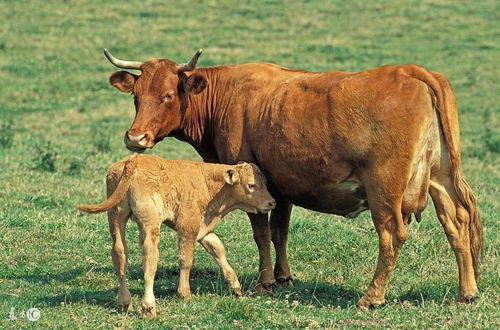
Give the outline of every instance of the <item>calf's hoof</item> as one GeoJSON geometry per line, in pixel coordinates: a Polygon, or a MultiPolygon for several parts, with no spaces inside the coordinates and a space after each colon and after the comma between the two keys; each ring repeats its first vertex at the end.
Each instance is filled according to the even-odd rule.
{"type": "Polygon", "coordinates": [[[155,306],[148,306],[142,305],[142,309],[141,314],[143,319],[148,319],[156,317],[157,315],[155,306]]]}
{"type": "Polygon", "coordinates": [[[275,289],[276,285],[276,282],[260,282],[254,287],[254,291],[261,294],[267,294],[272,293],[274,287],[275,289]]]}
{"type": "Polygon", "coordinates": [[[291,275],[286,277],[285,276],[281,276],[276,278],[277,286],[279,288],[292,287],[293,285],[293,278],[291,275]]]}
{"type": "Polygon", "coordinates": [[[358,301],[358,304],[359,308],[366,310],[372,308],[381,306],[385,304],[385,299],[383,298],[381,299],[371,298],[365,295],[358,301]]]}
{"type": "Polygon", "coordinates": [[[242,291],[240,287],[235,287],[237,288],[232,288],[232,291],[233,295],[237,296],[238,297],[242,296],[242,291]]]}
{"type": "Polygon", "coordinates": [[[178,297],[181,299],[186,300],[190,300],[192,297],[191,292],[187,291],[188,292],[182,291],[178,291],[178,297]]]}

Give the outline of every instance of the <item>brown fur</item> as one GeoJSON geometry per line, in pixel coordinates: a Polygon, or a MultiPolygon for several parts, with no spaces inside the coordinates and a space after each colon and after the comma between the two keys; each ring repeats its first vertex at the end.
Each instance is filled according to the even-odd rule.
{"type": "Polygon", "coordinates": [[[477,199],[474,193],[466,181],[462,170],[459,138],[458,115],[456,100],[452,87],[448,80],[442,75],[434,71],[433,74],[438,81],[443,91],[443,97],[444,101],[442,106],[446,108],[446,113],[440,110],[441,117],[441,121],[449,121],[450,129],[448,133],[448,150],[450,153],[453,181],[454,185],[461,203],[467,210],[470,216],[469,228],[471,237],[470,240],[470,246],[473,260],[474,272],[477,279],[479,275],[478,267],[480,254],[484,244],[483,235],[483,227],[478,208],[477,199]],[[448,120],[443,119],[447,116],[448,120]]]}
{"type": "Polygon", "coordinates": [[[76,207],[80,210],[91,213],[108,211],[108,219],[113,242],[112,254],[114,266],[120,282],[119,303],[127,311],[130,307],[130,295],[126,283],[125,276],[127,257],[124,229],[129,217],[139,225],[140,241],[143,248],[143,262],[145,281],[145,291],[142,304],[142,313],[145,318],[156,316],[153,284],[158,258],[158,245],[161,223],[165,224],[176,230],[179,236],[180,274],[178,293],[181,298],[190,298],[189,274],[192,263],[194,244],[197,240],[213,256],[220,266],[225,279],[236,294],[241,294],[240,285],[234,271],[226,260],[224,247],[218,238],[212,231],[226,213],[238,208],[247,212],[268,211],[274,207],[275,203],[267,190],[265,178],[255,165],[244,163],[233,166],[184,161],[165,160],[151,155],[130,156],[113,165],[108,172],[107,181],[108,199],[97,205],[81,205],[76,207]]]}
{"type": "Polygon", "coordinates": [[[443,76],[417,65],[383,66],[359,72],[309,72],[302,70],[292,70],[268,63],[254,63],[198,69],[191,72],[176,73],[171,60],[155,60],[146,64],[141,76],[124,76],[122,85],[116,85],[118,72],[109,78],[118,89],[126,92],[131,80],[136,82],[129,91],[135,93],[137,117],[126,134],[125,143],[130,150],[139,151],[150,148],[167,136],[172,136],[192,144],[205,161],[231,164],[241,160],[257,163],[268,179],[278,204],[267,225],[267,216],[250,214],[255,240],[259,249],[259,281],[265,288],[278,279],[280,286],[291,285],[291,276],[286,253],[288,226],[292,204],[323,212],[352,217],[369,208],[379,236],[379,260],[371,285],[359,304],[366,307],[383,303],[387,284],[400,250],[407,237],[406,226],[412,213],[418,218],[426,204],[428,192],[433,199],[437,213],[456,256],[460,277],[460,299],[468,301],[476,295],[479,252],[482,246],[482,228],[475,196],[463,177],[461,166],[457,107],[450,84],[443,76]],[[271,265],[270,246],[271,239],[276,251],[276,265],[271,265]],[[204,80],[201,88],[194,88],[193,81],[204,80]],[[165,99],[164,95],[173,91],[176,97],[165,99]]]}

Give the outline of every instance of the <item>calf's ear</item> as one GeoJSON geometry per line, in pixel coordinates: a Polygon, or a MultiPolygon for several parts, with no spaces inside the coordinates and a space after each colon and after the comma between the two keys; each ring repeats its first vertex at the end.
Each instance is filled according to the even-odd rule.
{"type": "Polygon", "coordinates": [[[190,93],[197,94],[204,90],[206,88],[207,84],[208,83],[206,77],[198,73],[192,73],[185,81],[184,86],[184,90],[186,93],[190,93]]]}
{"type": "Polygon", "coordinates": [[[237,182],[239,181],[239,176],[238,172],[234,169],[232,168],[228,168],[230,169],[226,169],[223,174],[225,180],[228,184],[233,185],[237,182]]]}
{"type": "Polygon", "coordinates": [[[126,93],[131,93],[135,84],[135,83],[139,77],[139,76],[133,74],[126,71],[117,71],[112,74],[109,79],[110,84],[119,90],[126,93]]]}

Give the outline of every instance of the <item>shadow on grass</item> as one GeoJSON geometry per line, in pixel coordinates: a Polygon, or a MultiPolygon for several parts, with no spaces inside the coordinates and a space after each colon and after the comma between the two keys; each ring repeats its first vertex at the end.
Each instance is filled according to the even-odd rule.
{"type": "Polygon", "coordinates": [[[458,292],[458,288],[454,286],[455,287],[447,287],[444,285],[433,285],[429,284],[429,285],[408,291],[400,295],[396,298],[399,302],[403,302],[407,301],[411,303],[416,306],[423,306],[429,303],[440,305],[442,304],[455,303],[458,292]]]}
{"type": "MultiPolygon", "coordinates": [[[[88,305],[95,305],[107,308],[113,308],[117,307],[116,293],[114,288],[106,290],[86,290],[82,286],[80,290],[76,290],[62,294],[43,297],[38,298],[36,301],[39,306],[54,307],[76,303],[80,303],[88,305]]],[[[132,294],[136,294],[138,293],[131,290],[132,294]]]]}
{"type": "MultiPolygon", "coordinates": [[[[297,300],[302,304],[309,304],[317,307],[332,306],[330,307],[350,308],[357,306],[357,302],[365,293],[344,284],[332,284],[321,282],[316,283],[308,282],[294,281],[295,286],[276,290],[274,294],[279,299],[297,300]]],[[[386,305],[390,305],[401,304],[406,306],[410,304],[414,306],[441,305],[455,304],[459,288],[436,284],[428,284],[405,292],[401,292],[386,295],[386,305]]]]}
{"type": "MultiPolygon", "coordinates": [[[[113,286],[105,290],[98,290],[86,289],[84,284],[77,278],[85,276],[89,271],[114,276],[113,266],[88,268],[82,267],[55,274],[29,275],[18,277],[30,282],[44,284],[61,283],[73,281],[79,289],[54,296],[39,297],[38,302],[43,305],[56,307],[64,303],[81,303],[101,306],[108,308],[118,308],[116,297],[118,281],[113,286]]],[[[277,300],[292,302],[296,301],[300,303],[317,307],[331,306],[346,309],[354,307],[362,296],[363,292],[343,284],[332,284],[324,282],[305,282],[295,279],[294,286],[280,289],[275,288],[272,293],[265,295],[277,300]]],[[[231,295],[230,291],[217,268],[204,268],[194,267],[191,272],[191,289],[194,295],[202,295],[213,294],[222,296],[231,295]]],[[[452,299],[455,291],[430,285],[410,291],[397,296],[391,295],[386,298],[389,303],[395,300],[400,302],[408,301],[415,305],[422,305],[428,303],[442,304],[447,299],[452,299]]],[[[154,291],[157,298],[164,299],[176,299],[179,271],[178,267],[159,267],[155,279],[154,291]]],[[[133,265],[128,267],[127,278],[130,283],[129,288],[133,296],[141,297],[143,293],[143,273],[141,265],[133,265]]],[[[259,296],[251,290],[255,284],[255,279],[252,273],[243,273],[239,277],[243,287],[245,296],[252,297],[259,296]]]]}
{"type": "Polygon", "coordinates": [[[341,308],[351,308],[357,304],[357,302],[363,294],[361,291],[344,284],[332,284],[324,282],[305,282],[295,279],[293,287],[288,287],[274,290],[273,295],[276,299],[287,300],[290,302],[296,301],[306,305],[312,305],[317,307],[332,306],[338,306],[341,308]]]}
{"type": "MultiPolygon", "coordinates": [[[[55,282],[66,282],[74,280],[85,275],[90,272],[101,274],[112,275],[114,276],[114,270],[112,266],[98,267],[78,267],[64,272],[49,274],[45,273],[7,277],[10,279],[21,279],[30,282],[40,284],[49,284],[55,282]]],[[[159,266],[155,278],[157,280],[177,280],[179,273],[179,268],[175,267],[163,267],[159,266]]],[[[194,267],[191,271],[191,278],[208,278],[212,280],[220,275],[217,268],[204,268],[194,267]]],[[[127,280],[143,280],[143,271],[141,265],[129,265],[127,268],[127,280]]]]}
{"type": "Polygon", "coordinates": [[[90,270],[83,267],[78,267],[80,268],[75,268],[68,271],[54,274],[35,274],[29,275],[17,276],[11,279],[21,279],[30,282],[38,284],[49,284],[53,282],[65,282],[70,281],[78,277],[83,275],[90,270]]]}

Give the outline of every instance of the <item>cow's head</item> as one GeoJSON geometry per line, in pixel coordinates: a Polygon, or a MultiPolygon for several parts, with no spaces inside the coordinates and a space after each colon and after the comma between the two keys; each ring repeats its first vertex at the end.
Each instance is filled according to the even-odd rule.
{"type": "Polygon", "coordinates": [[[152,59],[146,62],[125,61],[114,58],[105,48],[104,53],[110,62],[119,68],[141,70],[141,74],[137,75],[126,71],[119,71],[112,74],[109,80],[111,85],[123,92],[134,94],[134,99],[136,114],[133,124],[125,134],[124,141],[127,148],[132,151],[141,152],[147,148],[151,148],[159,141],[179,129],[185,113],[189,94],[197,94],[204,90],[207,84],[206,77],[198,73],[193,73],[202,50],[197,51],[188,64],[179,64],[167,59],[152,59]]]}

